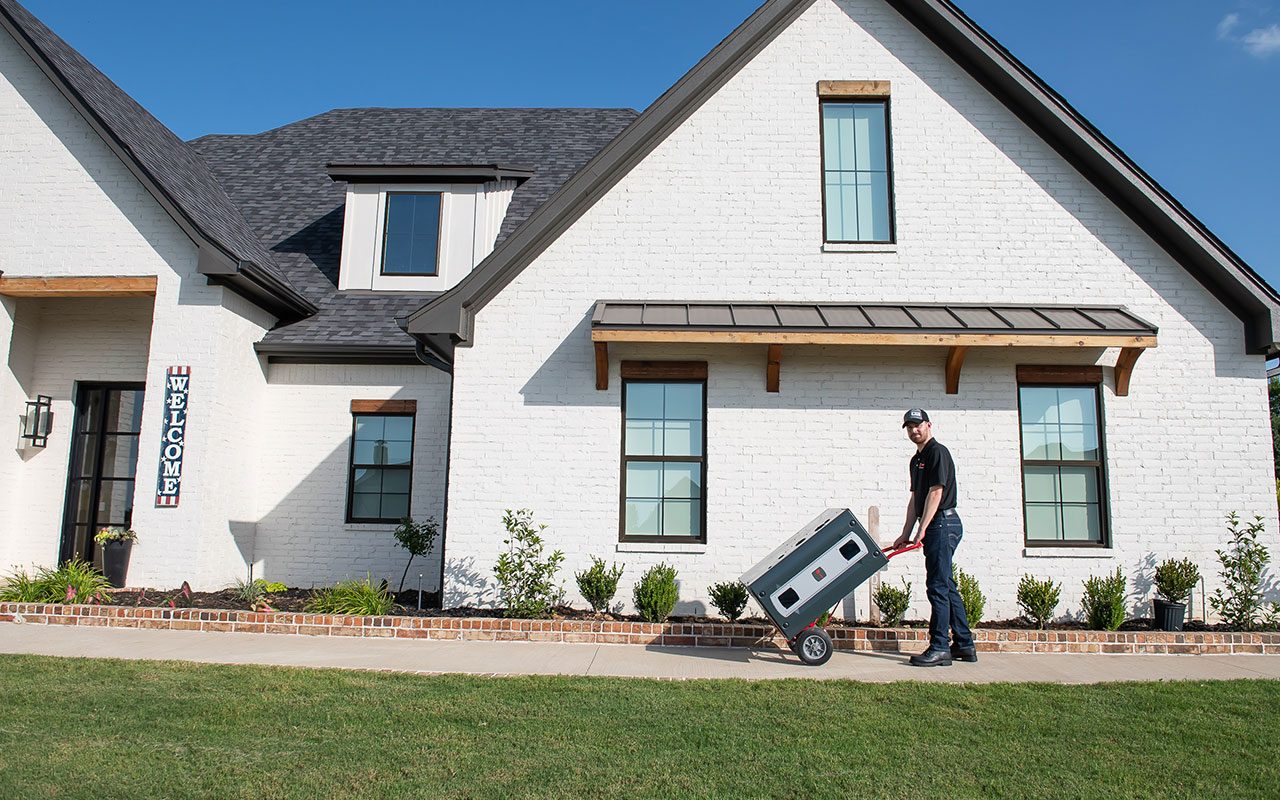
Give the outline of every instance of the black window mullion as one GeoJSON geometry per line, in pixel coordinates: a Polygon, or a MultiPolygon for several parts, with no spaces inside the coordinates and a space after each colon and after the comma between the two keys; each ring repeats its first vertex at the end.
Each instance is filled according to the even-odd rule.
{"type": "MultiPolygon", "coordinates": [[[[384,499],[388,493],[383,490],[383,481],[379,480],[378,503],[378,517],[358,517],[355,512],[356,489],[356,474],[358,470],[400,471],[408,475],[406,494],[406,515],[411,514],[412,500],[412,472],[416,438],[416,415],[401,413],[391,414],[363,413],[352,413],[352,430],[348,464],[348,483],[346,517],[347,523],[376,523],[399,522],[399,517],[387,517],[382,515],[382,507],[384,499]],[[409,461],[405,464],[385,464],[361,462],[356,461],[357,432],[360,419],[385,418],[410,418],[409,449],[409,461]]],[[[402,492],[390,492],[397,495],[402,492]]]]}

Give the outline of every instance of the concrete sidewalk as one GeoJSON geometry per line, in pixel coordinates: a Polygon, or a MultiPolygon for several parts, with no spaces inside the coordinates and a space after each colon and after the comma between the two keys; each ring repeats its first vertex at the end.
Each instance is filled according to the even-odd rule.
{"type": "Polygon", "coordinates": [[[769,650],[657,647],[549,643],[401,640],[168,631],[0,624],[0,652],[66,656],[379,670],[432,674],[455,673],[486,675],[578,675],[680,679],[727,678],[752,679],[809,678],[887,682],[891,681],[1092,683],[1113,681],[1206,680],[1252,678],[1280,679],[1280,656],[1242,655],[1202,656],[1036,654],[982,654],[979,663],[927,669],[908,667],[905,655],[838,651],[827,665],[816,668],[803,666],[793,654],[769,650]]]}

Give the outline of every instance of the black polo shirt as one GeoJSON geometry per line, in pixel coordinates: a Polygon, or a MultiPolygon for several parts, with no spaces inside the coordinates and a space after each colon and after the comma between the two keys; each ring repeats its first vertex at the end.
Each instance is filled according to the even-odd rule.
{"type": "Polygon", "coordinates": [[[912,456],[910,463],[910,481],[916,515],[917,519],[922,518],[929,489],[933,486],[942,486],[943,490],[937,513],[957,507],[957,493],[954,462],[947,448],[939,443],[936,439],[931,439],[921,451],[912,456]]]}

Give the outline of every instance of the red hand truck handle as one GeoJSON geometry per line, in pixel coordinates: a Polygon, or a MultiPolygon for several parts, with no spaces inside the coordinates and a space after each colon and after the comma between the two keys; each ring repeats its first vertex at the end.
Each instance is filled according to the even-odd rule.
{"type": "Polygon", "coordinates": [[[891,549],[883,551],[887,559],[890,559],[894,557],[923,547],[923,541],[907,545],[901,548],[891,549]]]}

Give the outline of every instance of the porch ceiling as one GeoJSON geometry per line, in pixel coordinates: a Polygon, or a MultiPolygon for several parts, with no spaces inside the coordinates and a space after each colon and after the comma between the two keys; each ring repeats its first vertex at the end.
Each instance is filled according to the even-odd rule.
{"type": "Polygon", "coordinates": [[[969,347],[1037,347],[1122,348],[1116,368],[1117,394],[1125,395],[1134,363],[1143,350],[1157,345],[1157,327],[1117,306],[816,303],[597,301],[592,318],[592,339],[596,347],[597,388],[607,388],[607,342],[767,344],[766,390],[778,392],[782,344],[943,346],[949,348],[944,367],[948,394],[956,393],[965,355],[969,347]]]}

